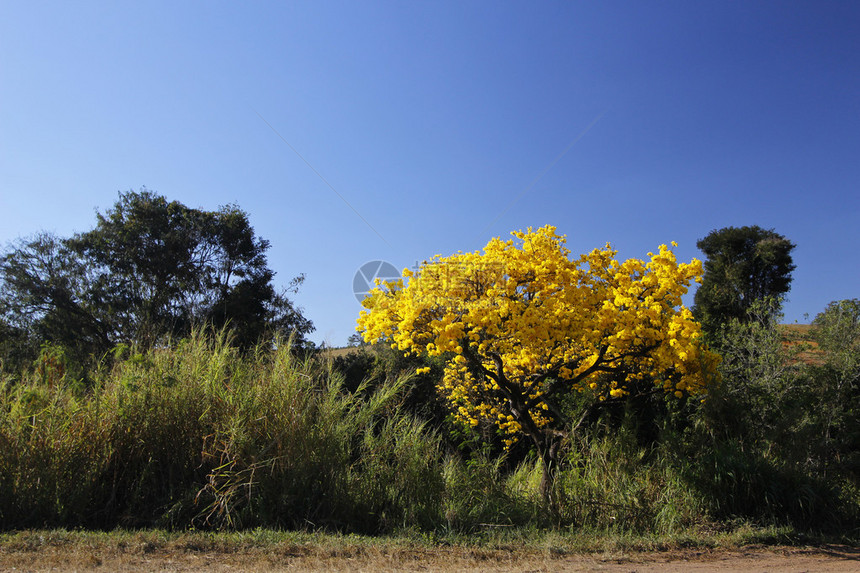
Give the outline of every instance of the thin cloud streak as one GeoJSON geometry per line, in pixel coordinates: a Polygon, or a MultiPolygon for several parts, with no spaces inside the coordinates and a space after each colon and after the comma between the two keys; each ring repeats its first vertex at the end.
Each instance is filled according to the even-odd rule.
{"type": "Polygon", "coordinates": [[[502,217],[528,192],[535,186],[537,182],[561,160],[577,142],[581,140],[598,122],[604,116],[606,112],[604,111],[594,118],[590,124],[578,134],[564,150],[542,171],[532,180],[530,184],[501,211],[498,216],[482,229],[480,233],[480,238],[502,217]]]}

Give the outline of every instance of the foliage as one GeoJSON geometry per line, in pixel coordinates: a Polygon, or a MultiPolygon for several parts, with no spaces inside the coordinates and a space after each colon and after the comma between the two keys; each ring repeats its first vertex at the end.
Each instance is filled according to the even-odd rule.
{"type": "Polygon", "coordinates": [[[347,346],[350,347],[359,347],[363,346],[367,344],[359,333],[353,333],[348,337],[348,341],[347,346]]]}
{"type": "MultiPolygon", "coordinates": [[[[122,193],[113,208],[98,214],[95,229],[64,240],[46,233],[21,243],[0,258],[4,318],[10,326],[30,332],[39,340],[62,345],[81,360],[100,356],[121,342],[149,347],[167,337],[186,337],[193,327],[208,324],[219,328],[229,324],[234,333],[234,342],[242,348],[251,349],[264,334],[297,332],[296,342],[304,342],[303,336],[312,330],[312,325],[272,283],[274,273],[268,268],[265,255],[269,242],[256,237],[246,214],[233,204],[214,211],[195,210],[146,190],[122,193]]],[[[304,277],[298,277],[289,284],[294,292],[304,277]]]]}
{"type": "Polygon", "coordinates": [[[858,524],[857,497],[840,491],[838,482],[806,471],[760,449],[743,449],[738,443],[720,442],[709,448],[704,449],[696,459],[696,463],[687,465],[687,481],[698,490],[697,495],[713,519],[723,522],[739,519],[751,519],[758,523],[780,523],[810,530],[845,531],[858,524]]]}
{"type": "Polygon", "coordinates": [[[493,424],[512,445],[522,434],[529,438],[547,467],[555,460],[559,439],[568,425],[558,400],[574,391],[593,396],[596,403],[657,388],[680,397],[704,393],[709,369],[715,367],[718,358],[699,344],[699,326],[680,302],[689,285],[702,272],[698,261],[680,265],[671,250],[664,245],[646,262],[635,259],[615,261],[616,252],[608,246],[572,260],[562,238],[549,226],[514,234],[518,242],[492,239],[481,253],[460,253],[426,262],[416,276],[405,270],[408,286],[401,280],[374,289],[366,300],[358,323],[367,341],[385,340],[401,351],[445,357],[446,366],[440,387],[460,421],[466,425],[493,424]]]}
{"type": "Polygon", "coordinates": [[[723,439],[732,439],[751,448],[768,440],[780,441],[776,438],[793,431],[797,421],[798,412],[790,407],[795,401],[798,385],[797,377],[801,366],[795,359],[800,348],[785,346],[783,335],[778,327],[780,302],[773,299],[759,299],[751,304],[743,321],[736,318],[721,326],[716,342],[721,350],[722,361],[719,366],[720,382],[714,385],[704,409],[705,415],[711,417],[709,425],[723,439]]]}
{"type": "Polygon", "coordinates": [[[410,525],[429,528],[436,524],[443,494],[442,463],[437,436],[398,408],[406,380],[393,380],[367,392],[346,393],[339,379],[307,361],[296,360],[285,342],[276,350],[261,349],[256,356],[242,357],[225,335],[215,338],[198,334],[174,347],[140,352],[133,349],[85,393],[77,393],[60,379],[31,372],[19,385],[0,384],[0,523],[4,529],[50,525],[69,527],[170,527],[174,528],[307,527],[376,533],[410,525]]]}
{"type": "Polygon", "coordinates": [[[860,299],[843,300],[831,302],[824,311],[817,315],[813,321],[815,339],[823,350],[836,357],[839,362],[844,362],[844,367],[849,370],[857,367],[855,362],[860,356],[860,299]]]}
{"type": "Polygon", "coordinates": [[[341,355],[333,357],[330,368],[343,378],[344,387],[351,392],[357,391],[361,388],[366,391],[401,378],[409,379],[400,405],[403,409],[418,418],[427,421],[434,429],[442,431],[442,437],[450,440],[449,428],[445,422],[448,413],[446,406],[436,390],[436,381],[441,375],[442,368],[438,361],[413,355],[406,356],[388,347],[364,343],[341,355]]]}
{"type": "MultiPolygon", "coordinates": [[[[264,257],[225,283],[221,255],[189,256],[217,277],[198,289],[182,268],[182,239],[144,233],[149,215],[183,207],[157,200],[152,212],[109,211],[94,231],[65,240],[43,234],[4,255],[0,303],[0,528],[51,527],[211,529],[275,528],[381,533],[411,531],[425,539],[463,534],[520,536],[541,528],[660,533],[730,530],[740,523],[790,525],[792,531],[831,531],[855,539],[860,526],[860,300],[835,301],[814,319],[809,339],[789,338],[781,322],[779,298],[764,296],[753,299],[743,313],[716,325],[709,336],[721,359],[704,347],[698,325],[679,299],[701,270],[697,261],[680,265],[667,246],[645,260],[618,261],[608,246],[573,260],[552,227],[515,234],[515,241],[494,240],[481,252],[433,258],[418,274],[375,290],[360,320],[364,340],[382,339],[389,344],[368,345],[354,338],[349,353],[296,353],[293,342],[281,339],[250,348],[255,313],[246,331],[208,336],[192,326],[201,322],[237,326],[237,320],[213,312],[214,284],[228,293],[247,277],[266,276],[264,257]],[[157,270],[134,265],[134,257],[162,256],[180,269],[170,276],[190,291],[180,295],[173,284],[159,295],[157,270]],[[97,252],[115,248],[102,236],[131,240],[130,254],[114,253],[121,282],[97,252]],[[114,360],[92,356],[90,373],[81,371],[79,358],[107,346],[114,360]],[[191,337],[160,345],[161,336],[177,336],[188,327],[191,337]],[[154,318],[139,323],[131,312],[154,318]]],[[[245,234],[262,256],[265,244],[245,234]]],[[[165,227],[186,225],[168,217],[165,227]]]]}
{"type": "Polygon", "coordinates": [[[850,477],[856,485],[860,485],[860,299],[833,301],[813,320],[813,336],[824,353],[823,363],[811,365],[809,376],[817,399],[817,415],[813,420],[817,426],[815,446],[820,461],[818,469],[823,473],[835,472],[850,477]]]}
{"type": "MultiPolygon", "coordinates": [[[[533,494],[538,488],[528,483],[524,488],[505,472],[505,457],[492,457],[480,452],[476,452],[465,461],[455,458],[449,458],[445,466],[446,494],[443,507],[446,530],[474,533],[487,525],[505,527],[529,524],[543,526],[547,525],[533,494]]],[[[527,464],[522,464],[522,472],[527,471],[527,464]]]]}
{"type": "MultiPolygon", "coordinates": [[[[0,371],[13,372],[19,372],[27,366],[36,352],[36,342],[26,329],[10,324],[4,317],[4,312],[0,309],[0,371]]],[[[0,307],[2,307],[2,301],[0,301],[0,307]]]]}
{"type": "MultiPolygon", "coordinates": [[[[756,443],[663,430],[657,442],[642,444],[634,432],[640,413],[624,409],[619,425],[611,409],[576,435],[556,476],[558,512],[546,513],[541,490],[543,463],[534,455],[518,463],[492,450],[465,455],[445,448],[441,433],[409,413],[410,378],[366,380],[350,391],[330,364],[294,356],[286,343],[243,355],[224,336],[197,335],[169,347],[153,349],[122,348],[112,368],[99,371],[90,387],[81,390],[64,372],[62,354],[47,346],[39,363],[14,382],[0,372],[0,527],[135,528],[165,527],[176,530],[267,528],[371,533],[432,532],[429,536],[509,532],[516,536],[545,527],[595,531],[672,533],[734,528],[739,517],[820,530],[829,527],[850,533],[858,524],[858,489],[843,488],[830,469],[826,480],[811,468],[782,461],[776,454],[802,445],[806,435],[785,434],[785,449],[777,450],[762,439],[756,443]]],[[[668,404],[696,409],[700,401],[678,401],[672,397],[668,404]]],[[[720,397],[710,393],[705,405],[720,397]]]]}
{"type": "Polygon", "coordinates": [[[732,319],[745,320],[749,309],[754,301],[769,297],[778,298],[789,290],[791,274],[795,267],[792,261],[791,253],[795,245],[778,233],[755,226],[729,227],[713,231],[696,243],[706,257],[702,282],[695,295],[694,315],[702,324],[706,332],[715,332],[720,326],[732,319]]]}
{"type": "Polygon", "coordinates": [[[63,345],[79,362],[85,362],[95,355],[100,355],[111,347],[113,335],[105,313],[110,311],[109,307],[98,304],[101,294],[89,288],[88,269],[85,261],[78,259],[64,241],[50,234],[41,234],[28,241],[23,241],[0,258],[0,309],[9,328],[18,333],[18,341],[27,338],[35,342],[26,346],[30,351],[29,360],[33,360],[42,342],[63,345]]]}
{"type": "Polygon", "coordinates": [[[618,530],[666,532],[692,529],[708,517],[702,499],[687,482],[676,462],[676,452],[665,445],[640,446],[632,433],[623,429],[598,428],[592,435],[580,440],[580,446],[570,451],[568,465],[570,469],[560,473],[561,512],[567,522],[599,528],[613,528],[618,530]]]}
{"type": "Polygon", "coordinates": [[[778,302],[761,300],[752,305],[745,321],[734,319],[721,330],[720,346],[723,350],[723,361],[720,367],[722,383],[715,388],[705,410],[706,415],[711,416],[710,426],[748,451],[757,451],[803,471],[824,475],[833,472],[856,480],[859,474],[860,428],[857,415],[860,410],[860,329],[857,324],[859,306],[850,301],[833,302],[813,322],[812,337],[818,341],[818,353],[811,354],[809,344],[786,338],[786,331],[777,324],[780,318],[778,302]]]}
{"type": "MultiPolygon", "coordinates": [[[[717,342],[722,352],[719,383],[712,387],[707,400],[695,415],[699,423],[680,449],[689,457],[685,472],[704,497],[716,519],[743,517],[772,522],[777,521],[816,527],[839,527],[857,520],[860,510],[856,497],[858,437],[856,386],[840,385],[832,365],[834,347],[822,343],[823,356],[809,353],[811,347],[787,336],[787,330],[778,324],[781,318],[779,301],[765,298],[752,302],[744,320],[732,319],[717,331],[717,342]],[[809,364],[809,355],[816,358],[809,364]]],[[[816,319],[820,325],[831,324],[834,316],[816,319]]],[[[830,305],[829,310],[835,316],[839,306],[830,305]]]]}

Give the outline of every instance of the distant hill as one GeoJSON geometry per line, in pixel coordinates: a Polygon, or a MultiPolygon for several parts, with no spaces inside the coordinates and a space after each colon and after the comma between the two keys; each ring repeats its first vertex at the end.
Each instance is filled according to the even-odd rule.
{"type": "Polygon", "coordinates": [[[346,347],[329,347],[323,348],[320,352],[323,357],[330,358],[332,359],[342,357],[359,351],[364,347],[358,346],[348,346],[346,347]]]}
{"type": "Polygon", "coordinates": [[[806,324],[784,324],[779,326],[783,336],[783,342],[786,347],[798,346],[802,347],[798,355],[798,361],[808,364],[822,364],[824,361],[824,352],[820,349],[818,344],[813,337],[813,330],[812,325],[806,324]]]}

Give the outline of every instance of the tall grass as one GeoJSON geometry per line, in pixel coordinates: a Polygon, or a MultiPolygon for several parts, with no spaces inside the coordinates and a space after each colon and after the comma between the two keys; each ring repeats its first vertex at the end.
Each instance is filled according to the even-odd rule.
{"type": "Polygon", "coordinates": [[[414,523],[433,526],[444,488],[438,438],[417,421],[401,414],[397,406],[407,379],[392,380],[369,392],[345,392],[337,375],[291,356],[285,343],[275,351],[261,351],[253,358],[241,358],[223,334],[216,337],[198,334],[172,348],[127,356],[99,375],[91,388],[77,392],[69,381],[30,376],[16,384],[4,383],[0,400],[0,522],[4,528],[67,526],[249,527],[259,525],[296,528],[309,527],[372,532],[414,523]]]}
{"type": "Polygon", "coordinates": [[[452,450],[452,438],[409,412],[421,412],[410,402],[416,382],[407,372],[344,384],[340,374],[324,361],[296,358],[286,343],[243,357],[231,346],[229,336],[198,333],[187,340],[142,354],[126,348],[110,367],[91,375],[89,386],[44,368],[0,380],[0,529],[56,527],[157,527],[171,529],[231,529],[268,528],[373,533],[415,530],[457,534],[551,527],[670,535],[740,518],[770,525],[816,526],[829,522],[857,535],[858,488],[840,491],[752,452],[679,434],[644,445],[624,424],[586,433],[573,442],[555,480],[557,505],[549,509],[540,493],[541,463],[533,458],[514,460],[452,450]]]}

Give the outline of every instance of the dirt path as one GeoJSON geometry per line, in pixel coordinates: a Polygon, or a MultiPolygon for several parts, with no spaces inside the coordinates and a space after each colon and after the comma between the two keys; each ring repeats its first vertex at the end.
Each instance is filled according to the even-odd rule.
{"type": "Polygon", "coordinates": [[[225,553],[208,551],[169,552],[161,550],[126,553],[118,549],[107,554],[80,548],[72,552],[51,548],[43,548],[37,551],[0,552],[0,572],[44,571],[87,572],[93,571],[142,572],[158,571],[169,572],[263,572],[341,571],[368,572],[420,572],[443,571],[516,573],[561,572],[599,572],[628,573],[708,571],[753,573],[762,572],[860,572],[860,548],[841,546],[805,549],[800,548],[755,546],[732,550],[705,551],[694,550],[659,553],[629,553],[590,555],[517,554],[516,552],[427,550],[380,553],[366,552],[356,555],[266,553],[258,551],[225,553]]]}

